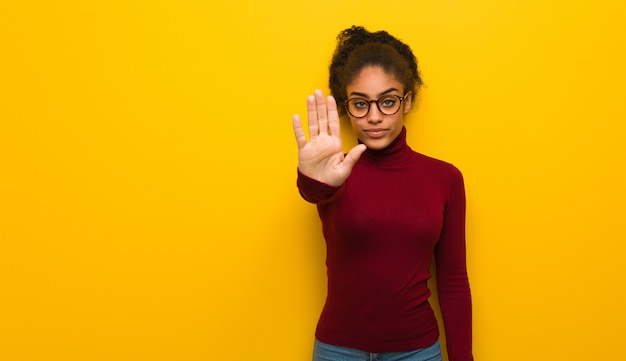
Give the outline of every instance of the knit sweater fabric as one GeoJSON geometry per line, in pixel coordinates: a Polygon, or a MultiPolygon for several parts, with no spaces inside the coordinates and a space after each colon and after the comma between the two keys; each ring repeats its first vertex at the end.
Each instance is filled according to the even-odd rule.
{"type": "Polygon", "coordinates": [[[439,337],[438,323],[428,300],[431,294],[427,283],[430,277],[431,261],[435,262],[437,290],[445,331],[448,356],[451,361],[472,361],[472,316],[470,291],[466,267],[465,222],[465,193],[462,173],[453,165],[415,152],[407,145],[405,127],[401,134],[384,150],[366,150],[353,169],[351,174],[342,186],[334,187],[310,178],[299,172],[297,182],[300,193],[304,199],[317,205],[326,242],[328,286],[327,298],[317,326],[316,337],[323,342],[373,353],[415,350],[432,345],[439,337]]]}

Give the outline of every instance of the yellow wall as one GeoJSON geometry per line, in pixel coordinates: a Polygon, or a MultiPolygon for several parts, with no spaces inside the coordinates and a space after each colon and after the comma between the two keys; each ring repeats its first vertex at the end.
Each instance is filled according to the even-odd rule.
{"type": "Polygon", "coordinates": [[[468,198],[468,255],[475,309],[475,356],[481,361],[624,359],[626,254],[626,138],[626,6],[623,1],[481,0],[384,2],[378,1],[217,1],[181,1],[5,1],[0,8],[0,360],[309,360],[313,331],[324,296],[324,249],[314,208],[300,199],[295,186],[296,148],[291,132],[291,114],[305,111],[305,98],[315,87],[325,88],[327,67],[337,32],[355,23],[374,30],[386,29],[413,45],[427,85],[417,108],[408,119],[409,141],[416,150],[456,163],[465,173],[468,198]]]}

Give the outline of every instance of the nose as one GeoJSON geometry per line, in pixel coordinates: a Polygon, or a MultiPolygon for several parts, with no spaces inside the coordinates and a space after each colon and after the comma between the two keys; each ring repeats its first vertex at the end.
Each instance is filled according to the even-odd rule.
{"type": "Polygon", "coordinates": [[[372,101],[370,104],[369,110],[367,115],[367,119],[368,123],[375,124],[382,122],[383,118],[383,114],[378,107],[375,101],[372,101]]]}

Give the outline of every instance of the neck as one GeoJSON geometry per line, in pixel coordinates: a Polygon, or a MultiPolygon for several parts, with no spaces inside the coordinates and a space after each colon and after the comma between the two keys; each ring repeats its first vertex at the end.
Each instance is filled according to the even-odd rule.
{"type": "Polygon", "coordinates": [[[386,148],[380,149],[367,149],[362,158],[369,163],[384,164],[393,164],[404,161],[413,153],[406,141],[406,128],[403,127],[401,132],[396,139],[393,140],[386,148]]]}

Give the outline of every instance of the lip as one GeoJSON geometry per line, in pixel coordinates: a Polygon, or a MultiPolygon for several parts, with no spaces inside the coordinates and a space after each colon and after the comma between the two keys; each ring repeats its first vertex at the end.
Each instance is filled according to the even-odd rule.
{"type": "Polygon", "coordinates": [[[368,129],[364,130],[364,133],[368,135],[369,137],[374,138],[380,138],[386,135],[386,134],[388,130],[386,129],[377,128],[373,129],[368,129]]]}

